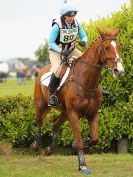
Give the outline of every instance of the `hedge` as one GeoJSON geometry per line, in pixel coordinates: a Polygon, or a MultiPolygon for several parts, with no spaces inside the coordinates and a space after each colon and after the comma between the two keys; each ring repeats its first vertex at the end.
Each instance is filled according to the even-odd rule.
{"type": "Polygon", "coordinates": [[[89,39],[88,45],[92,43],[92,41],[96,39],[99,35],[97,30],[95,29],[99,28],[103,29],[106,28],[110,28],[115,29],[113,28],[119,27],[120,29],[120,33],[117,37],[120,43],[121,47],[121,58],[123,59],[123,63],[125,71],[125,75],[118,80],[113,78],[111,73],[106,71],[106,70],[102,72],[102,77],[101,84],[104,88],[109,90],[111,92],[111,96],[106,103],[109,107],[116,103],[115,102],[119,100],[119,102],[123,101],[124,99],[127,103],[129,100],[129,94],[130,96],[133,90],[133,0],[130,1],[130,5],[127,9],[126,5],[122,6],[121,11],[115,13],[111,15],[111,17],[102,18],[95,21],[90,20],[89,23],[83,23],[84,29],[85,29],[89,39]]]}
{"type": "Polygon", "coordinates": [[[30,140],[34,138],[34,125],[35,119],[34,121],[35,113],[35,112],[33,108],[33,103],[31,98],[20,95],[19,95],[15,97],[6,97],[0,98],[0,109],[1,107],[0,114],[0,125],[1,129],[0,134],[0,140],[5,140],[11,143],[16,146],[19,145],[26,145],[30,140]]]}
{"type": "MultiPolygon", "coordinates": [[[[0,134],[0,141],[5,140],[8,142],[12,143],[13,147],[26,147],[30,145],[33,140],[35,136],[35,129],[34,125],[35,121],[35,110],[32,98],[28,96],[19,95],[12,97],[0,97],[0,109],[1,107],[0,116],[0,125],[1,129],[0,134]]],[[[118,103],[115,107],[104,107],[103,105],[99,111],[99,137],[100,135],[99,144],[95,148],[95,152],[104,151],[108,151],[111,147],[113,142],[122,138],[122,137],[126,137],[131,141],[133,138],[133,109],[132,111],[133,103],[133,92],[128,103],[118,103]],[[124,108],[123,105],[124,104],[124,108]]],[[[47,142],[45,143],[50,143],[51,138],[52,134],[52,129],[53,125],[52,120],[60,113],[53,109],[49,115],[44,119],[44,123],[42,127],[42,136],[46,138],[43,140],[47,142]]],[[[60,144],[63,146],[71,145],[73,138],[72,133],[69,122],[65,122],[60,129],[59,134],[60,144]]],[[[89,135],[89,127],[87,122],[83,117],[80,122],[80,126],[83,138],[86,139],[89,135]]]]}

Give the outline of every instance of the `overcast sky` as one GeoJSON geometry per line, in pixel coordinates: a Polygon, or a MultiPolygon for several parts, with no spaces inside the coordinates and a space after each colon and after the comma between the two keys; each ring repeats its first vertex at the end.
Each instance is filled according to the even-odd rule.
{"type": "MultiPolygon", "coordinates": [[[[34,53],[37,49],[44,41],[46,39],[48,39],[49,33],[51,26],[52,19],[59,17],[59,10],[63,0],[0,0],[0,60],[21,57],[29,57],[35,59],[34,53]]],[[[67,0],[71,2],[76,5],[79,12],[78,13],[77,17],[79,21],[83,21],[87,22],[90,18],[95,21],[98,17],[105,17],[113,12],[119,11],[125,2],[128,7],[131,0],[67,0]]]]}

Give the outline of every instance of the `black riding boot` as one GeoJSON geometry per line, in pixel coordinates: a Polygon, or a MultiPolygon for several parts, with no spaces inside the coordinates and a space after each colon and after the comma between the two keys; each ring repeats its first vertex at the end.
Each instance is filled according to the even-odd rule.
{"type": "Polygon", "coordinates": [[[50,92],[50,96],[48,102],[48,106],[57,106],[58,102],[57,96],[55,94],[57,88],[59,84],[60,79],[56,77],[54,73],[53,73],[51,77],[51,79],[48,87],[50,92]]]}

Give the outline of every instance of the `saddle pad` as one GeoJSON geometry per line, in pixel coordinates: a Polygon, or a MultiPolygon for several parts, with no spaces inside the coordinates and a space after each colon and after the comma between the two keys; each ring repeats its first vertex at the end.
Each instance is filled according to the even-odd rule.
{"type": "MultiPolygon", "coordinates": [[[[49,85],[52,73],[53,72],[48,72],[43,75],[42,76],[40,81],[42,85],[49,87],[47,86],[49,85]]],[[[68,67],[62,79],[61,80],[61,81],[57,90],[59,90],[64,83],[68,76],[70,71],[70,67],[68,67]]]]}
{"type": "Polygon", "coordinates": [[[42,85],[44,85],[48,87],[48,85],[49,85],[52,73],[53,72],[49,72],[45,73],[43,76],[42,74],[41,80],[40,80],[42,85]]]}

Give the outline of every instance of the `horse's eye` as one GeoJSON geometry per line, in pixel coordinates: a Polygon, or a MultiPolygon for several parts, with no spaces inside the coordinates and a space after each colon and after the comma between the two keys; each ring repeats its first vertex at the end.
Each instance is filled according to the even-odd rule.
{"type": "Polygon", "coordinates": [[[104,50],[109,50],[110,48],[110,46],[108,46],[104,48],[106,49],[104,50]]]}

